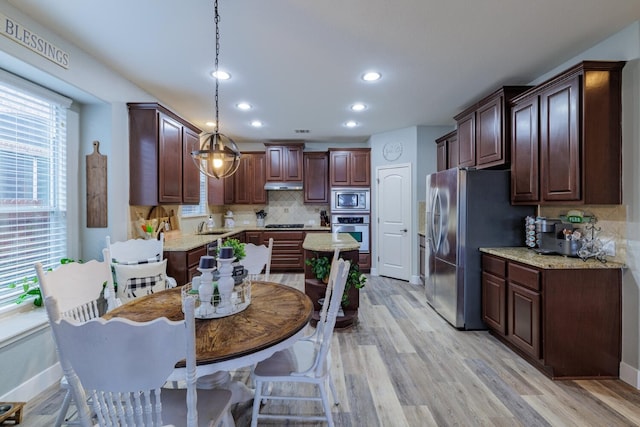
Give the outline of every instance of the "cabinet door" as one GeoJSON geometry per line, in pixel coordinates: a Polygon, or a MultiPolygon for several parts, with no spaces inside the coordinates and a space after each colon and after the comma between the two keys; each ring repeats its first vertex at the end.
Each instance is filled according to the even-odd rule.
{"type": "Polygon", "coordinates": [[[159,187],[159,203],[167,203],[182,204],[182,177],[183,155],[182,132],[182,125],[164,114],[159,113],[159,187]]]}
{"type": "Polygon", "coordinates": [[[499,96],[479,108],[476,113],[476,165],[491,165],[504,163],[504,141],[502,129],[502,107],[503,97],[499,96]]]}
{"type": "Polygon", "coordinates": [[[283,154],[285,159],[283,175],[285,181],[303,181],[303,145],[292,145],[290,146],[284,146],[284,150],[283,154]]]}
{"type": "Polygon", "coordinates": [[[357,186],[370,186],[370,151],[352,151],[350,154],[350,185],[357,186]]]}
{"type": "Polygon", "coordinates": [[[330,186],[346,186],[350,185],[350,178],[349,174],[350,164],[350,153],[347,151],[330,151],[330,186]]]}
{"type": "Polygon", "coordinates": [[[304,203],[316,203],[329,204],[329,184],[328,175],[329,165],[327,152],[312,152],[310,153],[304,153],[304,203]]]}
{"type": "Polygon", "coordinates": [[[267,194],[264,188],[266,169],[266,158],[265,154],[259,153],[251,154],[251,181],[250,181],[252,189],[251,194],[251,204],[267,204],[267,194]]]}
{"type": "MultiPolygon", "coordinates": [[[[216,206],[225,204],[225,178],[218,179],[216,178],[208,177],[207,180],[208,187],[207,190],[207,194],[208,204],[211,205],[216,206]]],[[[229,193],[232,194],[232,191],[229,193]]]]}
{"type": "Polygon", "coordinates": [[[273,181],[280,182],[285,180],[283,173],[285,169],[285,154],[283,146],[268,146],[266,149],[266,173],[265,177],[266,181],[273,181]]]}
{"type": "Polygon", "coordinates": [[[539,145],[538,128],[538,97],[536,95],[519,101],[512,109],[512,136],[511,165],[511,202],[539,202],[539,170],[538,149],[539,145]]]}
{"type": "Polygon", "coordinates": [[[442,141],[437,143],[436,153],[437,163],[437,171],[447,170],[447,146],[446,141],[442,141]]]}
{"type": "Polygon", "coordinates": [[[426,242],[425,236],[421,235],[418,236],[419,240],[419,272],[421,280],[424,282],[426,270],[425,266],[426,248],[425,242],[426,242]]]}
{"type": "Polygon", "coordinates": [[[251,155],[241,155],[240,162],[237,172],[233,175],[234,181],[234,203],[239,204],[251,204],[251,155]]]}
{"type": "Polygon", "coordinates": [[[182,176],[183,180],[183,203],[199,204],[200,200],[200,171],[192,159],[191,152],[199,149],[199,135],[189,128],[183,127],[183,172],[182,176]]]}
{"type": "Polygon", "coordinates": [[[580,75],[571,79],[560,82],[544,91],[540,95],[540,113],[541,179],[542,192],[541,199],[549,201],[577,201],[581,199],[579,119],[580,109],[579,101],[580,75]]]}
{"type": "Polygon", "coordinates": [[[509,281],[508,286],[508,314],[507,325],[508,333],[507,337],[511,343],[527,353],[537,359],[541,359],[541,329],[540,318],[541,314],[540,299],[540,293],[517,285],[509,281]]]}
{"type": "Polygon", "coordinates": [[[245,243],[251,243],[255,245],[262,245],[263,243],[262,236],[262,232],[258,231],[246,231],[245,234],[245,243]]]}
{"type": "Polygon", "coordinates": [[[482,276],[482,317],[484,322],[492,329],[504,336],[506,333],[506,280],[483,271],[482,276]]]}
{"type": "Polygon", "coordinates": [[[472,112],[467,115],[460,118],[457,122],[458,152],[458,167],[468,167],[475,166],[476,162],[475,143],[475,112],[472,112]]]}
{"type": "Polygon", "coordinates": [[[447,168],[453,168],[458,166],[459,151],[457,134],[454,134],[447,139],[447,168]]]}

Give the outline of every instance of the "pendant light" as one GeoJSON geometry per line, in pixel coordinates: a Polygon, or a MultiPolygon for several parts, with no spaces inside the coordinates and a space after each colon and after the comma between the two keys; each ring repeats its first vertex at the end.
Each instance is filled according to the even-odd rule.
{"type": "MultiPolygon", "coordinates": [[[[206,133],[201,135],[200,140],[200,149],[195,151],[191,152],[192,157],[199,170],[207,176],[219,179],[233,175],[236,171],[240,163],[241,154],[235,142],[230,138],[223,134],[219,133],[219,109],[218,105],[219,95],[219,78],[215,76],[215,129],[213,133],[206,133]]],[[[215,69],[214,74],[218,75],[220,40],[219,24],[220,18],[218,11],[218,0],[214,0],[214,7],[216,36],[215,57],[215,69]]]]}

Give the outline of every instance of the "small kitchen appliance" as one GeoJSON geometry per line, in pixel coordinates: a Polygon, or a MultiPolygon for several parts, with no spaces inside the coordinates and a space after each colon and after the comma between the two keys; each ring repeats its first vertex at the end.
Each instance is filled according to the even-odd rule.
{"type": "Polygon", "coordinates": [[[332,214],[337,213],[370,213],[370,188],[331,188],[331,201],[330,205],[332,214]]]}
{"type": "Polygon", "coordinates": [[[581,235],[575,231],[573,224],[563,222],[559,219],[550,219],[541,217],[536,219],[536,238],[539,248],[534,250],[540,253],[549,254],[558,254],[573,257],[577,257],[582,244],[581,235]]]}

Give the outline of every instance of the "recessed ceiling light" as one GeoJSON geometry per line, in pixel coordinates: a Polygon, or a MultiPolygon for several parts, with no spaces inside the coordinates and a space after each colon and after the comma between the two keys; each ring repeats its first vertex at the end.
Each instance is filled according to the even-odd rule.
{"type": "Polygon", "coordinates": [[[252,107],[252,105],[248,103],[244,102],[241,102],[236,105],[238,109],[243,110],[250,110],[252,107]]]}
{"type": "Polygon", "coordinates": [[[367,73],[363,74],[362,79],[365,81],[376,81],[380,79],[381,78],[381,74],[378,72],[365,72],[367,73]]]}
{"type": "Polygon", "coordinates": [[[210,127],[214,127],[216,126],[216,122],[214,121],[207,121],[205,124],[210,127]]]}
{"type": "Polygon", "coordinates": [[[231,76],[228,72],[221,70],[216,71],[218,72],[215,71],[211,73],[212,77],[216,78],[220,80],[227,80],[231,78],[231,76]]]}
{"type": "Polygon", "coordinates": [[[345,122],[344,126],[351,128],[358,126],[358,123],[355,121],[352,120],[345,122]]]}
{"type": "Polygon", "coordinates": [[[262,127],[264,123],[259,120],[254,120],[251,122],[251,126],[256,127],[262,127]]]}
{"type": "Polygon", "coordinates": [[[352,105],[350,107],[352,111],[362,111],[366,109],[367,108],[365,104],[361,103],[356,103],[352,105]]]}

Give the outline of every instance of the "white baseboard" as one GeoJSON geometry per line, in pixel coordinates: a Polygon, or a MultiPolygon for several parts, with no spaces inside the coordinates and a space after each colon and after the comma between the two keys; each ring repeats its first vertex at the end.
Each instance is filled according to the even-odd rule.
{"type": "Polygon", "coordinates": [[[621,361],[620,366],[620,373],[619,375],[621,380],[629,384],[637,389],[640,389],[640,370],[629,365],[621,361]]]}
{"type": "Polygon", "coordinates": [[[56,364],[38,374],[2,396],[0,396],[0,401],[11,402],[21,401],[26,402],[31,400],[51,386],[60,381],[63,375],[61,367],[59,363],[56,364]]]}
{"type": "Polygon", "coordinates": [[[419,275],[412,275],[409,283],[415,285],[423,285],[423,283],[419,275]]]}

